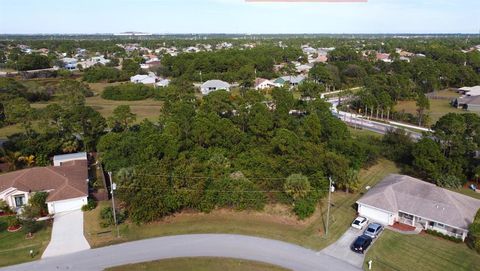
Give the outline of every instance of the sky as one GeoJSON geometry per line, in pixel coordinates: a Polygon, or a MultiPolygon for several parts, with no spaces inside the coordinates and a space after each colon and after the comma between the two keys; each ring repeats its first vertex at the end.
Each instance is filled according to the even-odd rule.
{"type": "Polygon", "coordinates": [[[480,0],[372,0],[362,3],[281,3],[254,3],[243,0],[21,0],[0,0],[0,34],[13,34],[68,33],[76,34],[115,33],[130,31],[136,31],[163,34],[174,33],[347,33],[480,33],[480,0]]]}

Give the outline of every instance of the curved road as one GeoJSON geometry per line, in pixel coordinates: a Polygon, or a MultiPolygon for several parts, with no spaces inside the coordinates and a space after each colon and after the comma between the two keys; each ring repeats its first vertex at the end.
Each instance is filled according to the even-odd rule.
{"type": "Polygon", "coordinates": [[[201,256],[237,258],[264,262],[280,266],[289,269],[301,271],[329,270],[344,271],[357,271],[361,269],[333,257],[295,245],[279,241],[249,236],[225,234],[194,234],[163,237],[130,242],[80,252],[63,256],[48,258],[37,261],[4,268],[0,270],[38,270],[70,270],[103,270],[104,268],[132,263],[136,263],[161,259],[181,257],[197,257],[201,256]]]}

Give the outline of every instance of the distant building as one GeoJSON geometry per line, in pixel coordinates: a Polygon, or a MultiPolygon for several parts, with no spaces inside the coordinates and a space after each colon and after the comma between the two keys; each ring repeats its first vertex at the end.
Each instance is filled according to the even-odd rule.
{"type": "Polygon", "coordinates": [[[287,84],[291,87],[293,87],[297,86],[305,80],[305,76],[299,75],[297,76],[283,76],[279,78],[278,78],[273,82],[276,84],[283,85],[283,86],[287,84]]]}
{"type": "Polygon", "coordinates": [[[73,70],[77,69],[77,59],[73,58],[70,58],[66,57],[62,59],[62,61],[64,64],[64,66],[63,67],[68,70],[73,70]]]}
{"type": "Polygon", "coordinates": [[[170,80],[168,79],[163,79],[161,80],[156,83],[155,84],[156,87],[166,87],[170,84],[170,80]]]}
{"type": "Polygon", "coordinates": [[[231,85],[229,83],[219,80],[211,80],[207,81],[201,85],[200,90],[203,95],[208,95],[210,92],[218,90],[222,90],[230,91],[230,89],[231,85]]]}
{"type": "Polygon", "coordinates": [[[255,90],[259,90],[271,88],[278,87],[279,85],[267,79],[261,78],[256,78],[255,80],[255,84],[254,86],[255,90]]]}
{"type": "Polygon", "coordinates": [[[137,84],[155,84],[157,79],[156,76],[152,75],[153,74],[147,75],[139,75],[140,74],[130,77],[130,82],[137,84]]]}

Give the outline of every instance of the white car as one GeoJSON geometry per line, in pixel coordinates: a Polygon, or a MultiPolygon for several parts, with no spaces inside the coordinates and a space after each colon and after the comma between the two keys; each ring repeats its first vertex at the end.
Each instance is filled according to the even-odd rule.
{"type": "Polygon", "coordinates": [[[365,226],[368,224],[368,219],[364,217],[359,216],[352,222],[351,226],[354,228],[361,230],[365,226]]]}

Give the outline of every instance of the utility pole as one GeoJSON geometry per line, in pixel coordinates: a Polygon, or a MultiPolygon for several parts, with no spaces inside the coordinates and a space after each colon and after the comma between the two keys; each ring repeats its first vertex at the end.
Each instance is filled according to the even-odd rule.
{"type": "Polygon", "coordinates": [[[112,204],[113,207],[112,208],[114,220],[115,227],[117,232],[117,238],[119,238],[120,237],[119,232],[118,224],[117,222],[116,213],[114,197],[114,190],[116,189],[116,185],[113,181],[112,177],[112,173],[110,170],[108,173],[111,185],[112,204]]]}
{"type": "Polygon", "coordinates": [[[199,72],[201,83],[203,83],[202,72],[201,71],[199,72]]]}
{"type": "Polygon", "coordinates": [[[325,232],[325,236],[328,237],[329,222],[330,218],[329,219],[330,213],[331,198],[332,186],[332,179],[333,178],[329,177],[329,187],[328,189],[329,193],[328,198],[327,215],[326,228],[325,232]]]}

